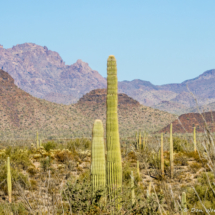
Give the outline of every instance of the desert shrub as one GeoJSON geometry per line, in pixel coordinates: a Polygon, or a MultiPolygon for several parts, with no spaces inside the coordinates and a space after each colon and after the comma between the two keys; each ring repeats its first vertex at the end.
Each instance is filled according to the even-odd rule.
{"type": "Polygon", "coordinates": [[[180,138],[178,137],[173,137],[173,148],[174,152],[183,152],[186,146],[188,146],[188,141],[180,138]]]}
{"type": "Polygon", "coordinates": [[[24,203],[10,203],[12,204],[4,202],[0,204],[0,214],[3,215],[13,214],[16,215],[22,214],[23,215],[28,215],[29,213],[26,209],[24,205],[22,204],[24,203]]]}
{"type": "Polygon", "coordinates": [[[32,166],[28,168],[27,171],[31,176],[34,176],[37,172],[36,168],[32,166]]]}
{"type": "MultiPolygon", "coordinates": [[[[12,184],[13,190],[16,189],[16,184],[18,184],[25,189],[25,188],[29,188],[30,184],[29,183],[28,177],[20,172],[19,172],[15,169],[12,166],[11,168],[11,172],[12,184]]],[[[1,165],[0,168],[0,181],[1,181],[0,185],[0,189],[3,190],[7,195],[7,166],[5,165],[1,165]]]]}
{"type": "Polygon", "coordinates": [[[40,160],[40,163],[43,170],[46,171],[50,168],[51,164],[51,160],[50,157],[47,156],[47,157],[40,160]]]}
{"type": "Polygon", "coordinates": [[[4,156],[1,157],[6,160],[7,157],[10,157],[11,164],[17,166],[15,167],[20,167],[25,170],[30,166],[32,165],[32,164],[29,158],[30,153],[27,148],[13,147],[10,146],[6,148],[4,156]]]}
{"type": "Polygon", "coordinates": [[[196,172],[202,167],[202,164],[200,163],[195,162],[191,164],[190,163],[190,168],[194,174],[196,172]]]}
{"type": "Polygon", "coordinates": [[[183,153],[179,152],[179,153],[175,155],[174,159],[174,163],[177,165],[184,166],[188,165],[188,161],[187,163],[188,159],[187,158],[183,153]]]}
{"type": "Polygon", "coordinates": [[[57,147],[57,143],[53,141],[49,141],[45,143],[43,143],[43,145],[44,149],[48,152],[52,149],[56,149],[57,147]]]}
{"type": "MultiPolygon", "coordinates": [[[[202,173],[198,179],[198,183],[196,183],[194,187],[195,188],[195,192],[194,189],[191,187],[187,187],[187,195],[188,209],[192,209],[195,204],[195,209],[201,210],[204,212],[206,211],[199,200],[200,197],[200,199],[204,205],[207,209],[214,208],[215,208],[215,196],[213,192],[214,189],[215,191],[215,186],[213,182],[214,180],[214,175],[211,173],[202,173]],[[210,183],[210,185],[209,186],[208,179],[210,183]],[[208,174],[208,178],[207,176],[208,174]]],[[[198,214],[197,212],[193,212],[192,214],[198,214]]]]}
{"type": "Polygon", "coordinates": [[[57,151],[55,154],[55,159],[59,162],[63,163],[67,162],[72,159],[73,159],[73,154],[70,152],[66,150],[61,150],[63,151],[57,151]]]}

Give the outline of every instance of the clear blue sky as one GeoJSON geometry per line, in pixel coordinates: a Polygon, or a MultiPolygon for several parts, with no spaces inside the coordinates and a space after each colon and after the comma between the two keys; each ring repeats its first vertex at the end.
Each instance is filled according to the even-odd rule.
{"type": "Polygon", "coordinates": [[[23,0],[19,1],[15,0],[1,0],[0,6],[1,10],[0,15],[0,43],[6,48],[10,48],[15,45],[30,42],[43,46],[47,46],[49,50],[58,52],[66,64],[70,65],[81,59],[89,64],[92,69],[97,71],[104,77],[106,77],[106,63],[108,56],[112,54],[116,57],[118,69],[118,81],[138,79],[146,80],[158,85],[170,83],[179,83],[185,80],[193,78],[203,73],[204,71],[215,68],[215,0],[209,0],[134,0],[130,1],[122,0],[80,0],[76,1],[72,0],[23,0]]]}

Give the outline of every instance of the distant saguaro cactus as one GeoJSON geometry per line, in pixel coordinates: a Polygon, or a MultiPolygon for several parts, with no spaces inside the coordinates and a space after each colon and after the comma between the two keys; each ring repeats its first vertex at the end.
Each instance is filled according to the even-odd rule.
{"type": "Polygon", "coordinates": [[[171,178],[173,178],[173,172],[174,168],[173,159],[173,144],[172,129],[172,122],[170,125],[170,164],[171,178]]]}
{"type": "Polygon", "coordinates": [[[151,194],[151,184],[152,182],[150,180],[147,192],[147,196],[148,198],[151,194]]]}
{"type": "Polygon", "coordinates": [[[161,169],[161,173],[163,179],[164,176],[164,162],[163,147],[163,133],[161,133],[161,144],[160,155],[161,169]]]}
{"type": "Polygon", "coordinates": [[[196,127],[194,127],[193,134],[194,148],[194,152],[196,152],[196,127]]]}
{"type": "Polygon", "coordinates": [[[137,161],[137,170],[138,180],[138,184],[139,186],[140,176],[140,172],[139,165],[139,161],[137,161]]]}
{"type": "MultiPolygon", "coordinates": [[[[107,95],[106,124],[106,134],[107,156],[107,183],[110,200],[113,193],[115,197],[118,192],[122,193],[121,192],[122,186],[122,170],[121,153],[119,136],[118,121],[118,115],[117,111],[118,103],[118,88],[117,73],[116,60],[114,56],[110,55],[107,61],[107,95]]],[[[119,198],[115,201],[119,210],[121,207],[120,200],[119,198]]]]}
{"type": "Polygon", "coordinates": [[[105,158],[104,137],[104,131],[102,121],[98,119],[97,118],[94,122],[92,134],[92,141],[91,168],[91,180],[93,192],[94,192],[99,189],[105,190],[106,181],[106,177],[105,158]]]}
{"type": "Polygon", "coordinates": [[[181,205],[182,211],[181,215],[187,215],[187,211],[186,198],[186,193],[184,192],[183,191],[182,196],[181,205]]]}
{"type": "Polygon", "coordinates": [[[12,187],[11,176],[10,161],[10,157],[7,157],[7,181],[8,193],[9,203],[13,202],[12,201],[12,187]]]}
{"type": "Polygon", "coordinates": [[[142,146],[141,141],[141,132],[139,132],[139,138],[138,145],[138,149],[141,148],[141,144],[142,146]]]}
{"type": "Polygon", "coordinates": [[[38,132],[37,130],[36,139],[37,145],[37,149],[39,149],[39,143],[38,136],[38,132]]]}

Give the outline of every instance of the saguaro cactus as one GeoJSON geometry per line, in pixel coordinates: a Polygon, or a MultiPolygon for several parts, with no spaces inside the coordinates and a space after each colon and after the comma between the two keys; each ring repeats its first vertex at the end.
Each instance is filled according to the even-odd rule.
{"type": "Polygon", "coordinates": [[[193,134],[194,148],[194,152],[196,152],[196,127],[194,127],[193,134]]]}
{"type": "Polygon", "coordinates": [[[161,133],[161,144],[160,155],[161,169],[161,173],[163,179],[164,176],[164,162],[163,147],[163,133],[161,133]]]}
{"type": "Polygon", "coordinates": [[[147,196],[148,198],[151,194],[151,184],[152,182],[150,180],[147,192],[147,196]]]}
{"type": "Polygon", "coordinates": [[[93,192],[94,192],[99,189],[105,190],[106,181],[106,177],[105,160],[104,138],[104,131],[102,121],[98,119],[96,119],[93,126],[92,137],[92,145],[91,164],[91,180],[93,192]]]}
{"type": "Polygon", "coordinates": [[[36,139],[37,145],[37,149],[39,149],[39,145],[38,134],[38,130],[37,132],[36,139]]]}
{"type": "Polygon", "coordinates": [[[139,132],[139,139],[138,144],[138,148],[141,148],[141,144],[142,146],[141,141],[141,132],[139,132]]]}
{"type": "Polygon", "coordinates": [[[170,129],[170,164],[171,178],[173,178],[173,172],[174,168],[173,159],[173,145],[172,130],[172,124],[171,122],[170,129]]]}
{"type": "Polygon", "coordinates": [[[181,215],[187,215],[187,211],[186,198],[186,194],[184,191],[182,194],[181,206],[182,210],[181,215]]]}
{"type": "Polygon", "coordinates": [[[131,197],[132,205],[136,204],[135,203],[135,198],[134,185],[134,180],[133,171],[131,171],[131,197]]]}
{"type": "MultiPolygon", "coordinates": [[[[111,193],[115,193],[113,194],[116,195],[117,191],[121,192],[122,184],[122,170],[121,153],[119,137],[118,122],[118,115],[117,111],[118,103],[118,88],[117,73],[116,60],[114,56],[110,55],[107,61],[107,95],[106,130],[106,134],[107,156],[107,183],[110,199],[111,197],[111,193]]],[[[116,200],[119,210],[122,207],[119,203],[120,199],[118,199],[118,203],[116,200]]]]}
{"type": "Polygon", "coordinates": [[[9,203],[13,202],[12,201],[12,189],[11,176],[10,161],[10,157],[7,157],[7,181],[8,191],[9,203]]]}

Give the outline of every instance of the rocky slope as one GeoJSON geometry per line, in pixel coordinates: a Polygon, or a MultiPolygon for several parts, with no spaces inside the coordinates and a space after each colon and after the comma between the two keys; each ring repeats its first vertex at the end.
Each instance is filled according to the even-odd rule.
{"type": "MultiPolygon", "coordinates": [[[[205,126],[205,121],[206,121],[208,127],[211,132],[214,132],[215,130],[214,119],[215,121],[215,112],[213,111],[211,112],[206,112],[202,113],[202,115],[199,113],[193,113],[183,114],[176,119],[176,120],[172,122],[173,129],[173,133],[192,133],[193,131],[193,127],[196,127],[196,131],[199,132],[204,132],[205,126]]],[[[159,131],[161,134],[161,132],[165,133],[169,133],[170,129],[170,124],[168,125],[159,131]]]]}

